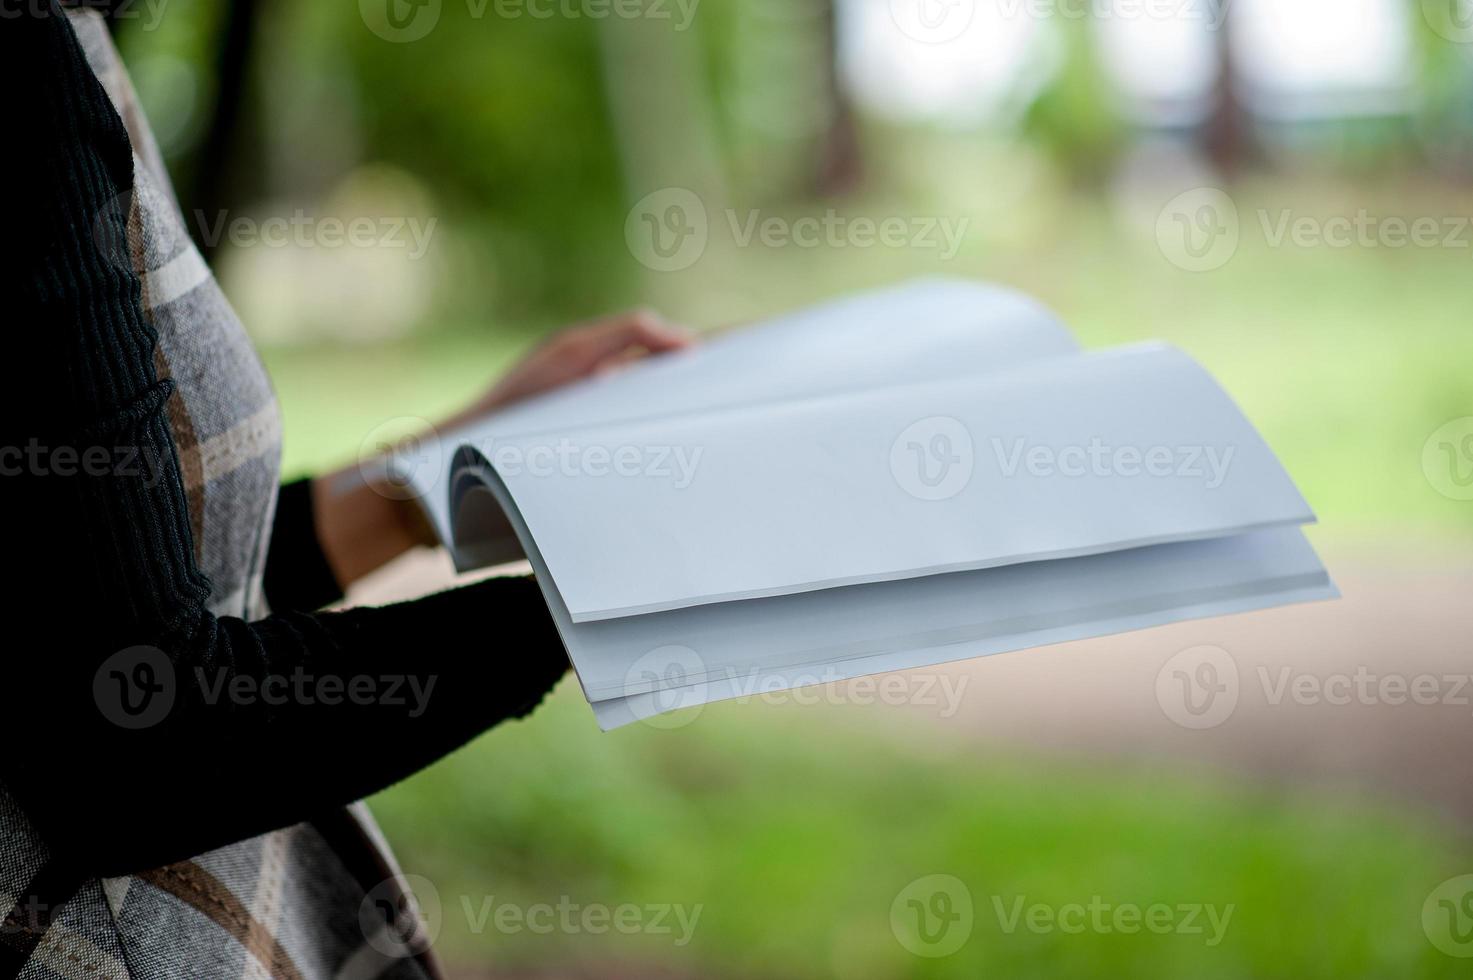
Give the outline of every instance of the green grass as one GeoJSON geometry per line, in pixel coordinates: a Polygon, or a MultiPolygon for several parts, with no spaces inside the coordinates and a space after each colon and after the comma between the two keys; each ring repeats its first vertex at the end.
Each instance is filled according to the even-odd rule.
{"type": "Polygon", "coordinates": [[[717,706],[676,732],[642,728],[600,735],[571,681],[530,722],[509,725],[374,803],[410,870],[434,882],[443,915],[439,948],[455,962],[493,964],[662,963],[694,976],[747,977],[1251,977],[1255,978],[1464,977],[1465,965],[1434,950],[1421,931],[1421,904],[1436,884],[1473,867],[1470,845],[1419,819],[1354,800],[1330,800],[1221,782],[1003,756],[920,732],[908,737],[864,731],[833,709],[717,706]],[[1002,924],[1018,900],[1056,908],[1096,898],[1112,906],[1233,906],[1220,943],[1209,945],[1209,934],[1007,931],[1002,924]],[[594,935],[581,931],[474,930],[472,914],[488,901],[526,908],[536,904],[701,906],[689,944],[676,946],[676,934],[594,935]],[[962,880],[972,896],[976,921],[966,946],[944,959],[919,958],[904,950],[891,931],[891,904],[912,880],[939,872],[962,880]]]}

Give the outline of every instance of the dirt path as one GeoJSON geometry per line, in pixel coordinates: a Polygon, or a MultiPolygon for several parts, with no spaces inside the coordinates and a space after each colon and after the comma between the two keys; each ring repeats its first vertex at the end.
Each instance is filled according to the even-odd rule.
{"type": "Polygon", "coordinates": [[[969,662],[954,669],[967,680],[965,706],[954,723],[992,742],[1159,760],[1173,767],[1220,766],[1274,779],[1391,793],[1429,803],[1473,828],[1473,565],[1464,569],[1417,574],[1362,567],[1336,570],[1342,600],[1196,622],[969,662]]]}

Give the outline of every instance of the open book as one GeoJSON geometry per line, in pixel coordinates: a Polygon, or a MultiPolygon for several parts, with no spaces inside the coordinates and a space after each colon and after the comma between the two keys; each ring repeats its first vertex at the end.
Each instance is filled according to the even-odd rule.
{"type": "Polygon", "coordinates": [[[1011,291],[968,282],[924,281],[843,299],[720,336],[692,351],[650,359],[617,374],[527,402],[465,431],[440,433],[441,454],[405,453],[391,467],[392,477],[416,495],[462,570],[528,557],[598,721],[605,730],[690,705],[1205,617],[1338,595],[1299,527],[1315,517],[1267,445],[1210,376],[1186,355],[1160,343],[1089,353],[1042,307],[1011,291]]]}

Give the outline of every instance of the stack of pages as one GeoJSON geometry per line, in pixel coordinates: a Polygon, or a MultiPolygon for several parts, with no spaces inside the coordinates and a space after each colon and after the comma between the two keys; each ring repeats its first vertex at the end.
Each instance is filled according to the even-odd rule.
{"type": "Polygon", "coordinates": [[[465,431],[442,434],[438,460],[400,458],[391,472],[417,495],[462,570],[528,557],[599,722],[605,730],[693,704],[1337,595],[1333,584],[1300,530],[1314,515],[1264,441],[1206,371],[1179,350],[1156,343],[1085,353],[1052,314],[1015,292],[967,282],[926,281],[849,298],[720,336],[692,351],[650,359],[619,373],[526,403],[465,431]]]}

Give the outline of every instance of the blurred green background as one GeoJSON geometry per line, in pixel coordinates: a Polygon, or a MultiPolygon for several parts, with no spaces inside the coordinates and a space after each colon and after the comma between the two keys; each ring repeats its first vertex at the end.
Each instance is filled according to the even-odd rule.
{"type": "MultiPolygon", "coordinates": [[[[555,326],[640,304],[702,329],[726,326],[864,287],[935,274],[1012,284],[1052,306],[1090,348],[1158,337],[1187,349],[1219,378],[1278,452],[1321,518],[1315,544],[1374,576],[1447,569],[1438,596],[1466,585],[1473,504],[1438,491],[1424,467],[1424,445],[1445,422],[1473,415],[1473,228],[1473,54],[1458,4],[1365,0],[1131,5],[980,0],[652,0],[616,8],[596,0],[364,0],[360,3],[173,0],[117,18],[117,36],[175,175],[187,219],[263,353],[285,408],[288,475],[348,462],[386,421],[449,414],[555,326]],[[742,243],[731,227],[750,218],[939,221],[964,230],[957,248],[742,243]],[[679,269],[660,271],[639,239],[641,203],[670,187],[695,192],[710,222],[705,251],[679,269]],[[1197,272],[1171,237],[1170,203],[1202,186],[1226,189],[1237,215],[1237,250],[1197,272]],[[276,216],[371,218],[382,240],[360,248],[210,236],[218,221],[276,216]],[[1284,216],[1324,229],[1331,219],[1369,222],[1372,233],[1343,245],[1275,240],[1284,216]],[[1437,222],[1437,244],[1397,245],[1387,220],[1437,222]]],[[[684,728],[598,734],[571,680],[530,722],[509,725],[374,802],[406,865],[439,892],[442,951],[463,976],[1210,977],[1467,976],[1467,963],[1436,949],[1423,926],[1422,902],[1437,883],[1473,869],[1467,809],[1382,790],[1372,779],[1334,790],[1071,746],[1002,745],[953,725],[896,723],[880,711],[718,705],[684,728]],[[1214,903],[1236,907],[1225,937],[1004,929],[992,899],[1022,895],[1055,908],[1099,894],[1114,904],[1214,903]],[[477,928],[474,914],[491,895],[496,903],[701,906],[690,942],[657,932],[477,928]],[[961,879],[976,902],[972,939],[949,957],[914,956],[892,930],[891,904],[910,881],[938,872],[961,879]]],[[[515,656],[489,629],[466,656],[515,656]]],[[[1377,611],[1416,625],[1425,608],[1377,611]]],[[[1466,754],[1429,734],[1426,753],[1466,754]]]]}

